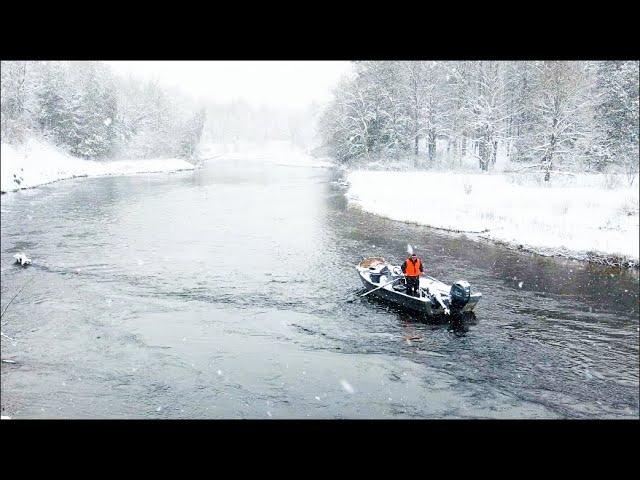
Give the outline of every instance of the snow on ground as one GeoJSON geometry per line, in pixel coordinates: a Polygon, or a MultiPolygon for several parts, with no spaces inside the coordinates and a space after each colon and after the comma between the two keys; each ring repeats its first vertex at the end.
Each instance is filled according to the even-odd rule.
{"type": "Polygon", "coordinates": [[[33,187],[65,179],[83,176],[124,175],[140,173],[167,172],[194,169],[194,165],[182,159],[157,159],[106,161],[90,161],[72,156],[50,144],[34,139],[30,139],[18,147],[2,143],[0,155],[0,191],[6,192],[33,187]]]}
{"type": "Polygon", "coordinates": [[[287,141],[270,141],[262,143],[256,143],[238,142],[226,145],[222,144],[212,143],[202,146],[200,150],[202,156],[206,161],[229,160],[245,160],[258,161],[275,165],[293,166],[302,167],[331,167],[335,165],[327,158],[318,159],[311,156],[306,149],[293,144],[287,141]]]}
{"type": "Polygon", "coordinates": [[[637,265],[639,254],[639,194],[637,180],[631,188],[622,182],[616,189],[607,188],[604,176],[583,174],[571,180],[559,178],[549,184],[515,183],[508,175],[494,174],[472,174],[433,172],[400,172],[356,170],[347,175],[349,200],[364,210],[395,220],[420,224],[443,229],[470,232],[484,232],[477,236],[517,245],[543,252],[555,249],[565,254],[575,252],[581,255],[590,252],[606,255],[620,255],[633,260],[637,265]]]}

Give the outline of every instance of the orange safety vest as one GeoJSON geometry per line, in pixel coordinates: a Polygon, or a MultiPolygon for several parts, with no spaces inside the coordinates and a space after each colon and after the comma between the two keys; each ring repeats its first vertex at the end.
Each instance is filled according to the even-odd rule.
{"type": "Polygon", "coordinates": [[[406,276],[415,277],[419,276],[421,272],[420,271],[421,261],[418,257],[414,265],[414,262],[410,259],[412,258],[407,258],[406,262],[406,266],[405,273],[406,276]]]}

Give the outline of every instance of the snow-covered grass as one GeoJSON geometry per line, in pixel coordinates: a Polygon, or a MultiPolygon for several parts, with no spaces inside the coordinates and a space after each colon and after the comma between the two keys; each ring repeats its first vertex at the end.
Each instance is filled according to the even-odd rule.
{"type": "Polygon", "coordinates": [[[214,143],[203,145],[200,150],[201,154],[205,161],[232,160],[245,160],[258,161],[275,165],[307,167],[331,167],[335,164],[327,158],[315,158],[310,155],[308,150],[287,141],[269,141],[262,143],[253,143],[243,142],[228,144],[226,145],[214,143]]]}
{"type": "Polygon", "coordinates": [[[579,175],[575,177],[559,177],[539,184],[526,181],[516,182],[514,176],[499,174],[477,174],[416,171],[402,172],[356,170],[347,175],[349,200],[364,210],[389,218],[443,229],[473,233],[477,236],[518,246],[547,254],[560,253],[577,258],[587,258],[591,256],[620,256],[637,265],[639,254],[639,194],[636,181],[633,187],[622,181],[615,190],[606,186],[607,179],[600,175],[579,175]]]}
{"type": "Polygon", "coordinates": [[[89,161],[72,156],[50,144],[37,139],[31,138],[21,145],[17,146],[2,143],[0,154],[0,191],[6,192],[33,187],[57,181],[82,176],[125,175],[140,173],[166,172],[195,169],[194,165],[184,160],[175,158],[169,159],[126,160],[110,161],[89,161]]]}

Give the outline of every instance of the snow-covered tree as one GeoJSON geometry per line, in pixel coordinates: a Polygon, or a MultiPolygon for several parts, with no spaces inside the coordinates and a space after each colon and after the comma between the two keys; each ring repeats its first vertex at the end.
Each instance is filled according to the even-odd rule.
{"type": "Polygon", "coordinates": [[[580,153],[575,147],[579,144],[588,146],[591,133],[589,122],[589,115],[592,104],[588,66],[585,62],[565,61],[543,61],[537,68],[538,83],[533,106],[536,117],[532,139],[532,152],[545,167],[548,179],[554,165],[572,163],[580,153]]]}
{"type": "Polygon", "coordinates": [[[639,61],[603,61],[596,64],[596,91],[595,110],[596,128],[594,145],[593,162],[597,168],[603,168],[607,165],[617,163],[623,166],[629,175],[631,181],[635,178],[634,174],[638,171],[639,117],[639,61]]]}
{"type": "Polygon", "coordinates": [[[206,110],[202,108],[186,121],[183,127],[183,132],[180,144],[180,156],[189,159],[194,158],[196,154],[196,149],[201,140],[204,125],[206,118],[206,110]]]}
{"type": "Polygon", "coordinates": [[[98,159],[116,156],[143,157],[161,157],[182,155],[195,150],[192,140],[201,138],[196,129],[203,118],[197,107],[178,93],[161,88],[157,83],[142,84],[134,79],[115,78],[103,62],[38,62],[8,61],[1,64],[2,80],[1,84],[2,142],[23,142],[27,135],[40,135],[75,155],[85,158],[98,159]]]}
{"type": "Polygon", "coordinates": [[[451,73],[447,67],[441,62],[437,62],[431,61],[424,64],[423,69],[425,76],[425,80],[423,85],[424,97],[424,106],[422,120],[423,127],[427,142],[427,158],[432,165],[436,157],[436,141],[439,135],[451,136],[451,131],[450,124],[452,115],[451,108],[451,104],[452,100],[450,87],[451,73]]]}
{"type": "Polygon", "coordinates": [[[37,62],[23,61],[2,61],[0,65],[1,82],[0,103],[1,132],[3,141],[10,142],[21,142],[28,131],[32,129],[35,116],[34,107],[34,100],[37,83],[37,62]]]}
{"type": "Polygon", "coordinates": [[[103,158],[110,155],[116,138],[114,120],[117,116],[117,101],[113,81],[107,68],[99,62],[74,62],[74,77],[72,83],[72,91],[68,99],[68,108],[71,118],[66,130],[66,139],[71,153],[84,158],[103,158]]]}
{"type": "Polygon", "coordinates": [[[407,120],[408,133],[413,142],[413,151],[416,158],[419,154],[419,142],[421,137],[424,133],[422,119],[426,102],[425,98],[427,89],[426,84],[427,83],[424,62],[404,61],[398,63],[401,71],[402,89],[407,120]]]}
{"type": "Polygon", "coordinates": [[[36,94],[39,107],[37,115],[39,125],[43,132],[44,136],[48,138],[55,144],[65,144],[65,134],[70,118],[64,95],[67,91],[66,78],[67,66],[61,62],[47,62],[42,65],[40,84],[36,94]]]}
{"type": "Polygon", "coordinates": [[[534,106],[534,97],[537,86],[537,77],[540,61],[514,61],[506,63],[505,68],[506,83],[505,90],[507,114],[506,119],[506,144],[507,154],[511,161],[519,162],[534,161],[533,137],[537,116],[534,106]]]}

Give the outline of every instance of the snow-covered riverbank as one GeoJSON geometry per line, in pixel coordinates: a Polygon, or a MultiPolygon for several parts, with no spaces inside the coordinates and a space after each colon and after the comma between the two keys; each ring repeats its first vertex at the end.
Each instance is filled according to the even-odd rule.
{"type": "Polygon", "coordinates": [[[622,178],[616,188],[607,188],[607,179],[601,175],[585,175],[559,178],[549,184],[526,182],[519,183],[505,174],[472,174],[433,172],[397,172],[357,170],[346,175],[349,186],[347,196],[351,202],[366,211],[395,220],[420,224],[437,228],[468,233],[473,236],[499,242],[547,255],[562,255],[574,258],[610,262],[637,265],[639,254],[639,198],[637,181],[629,187],[622,178]]]}
{"type": "Polygon", "coordinates": [[[141,173],[169,172],[195,169],[194,165],[182,159],[173,158],[169,159],[128,160],[110,161],[90,161],[71,156],[54,146],[35,139],[31,139],[17,147],[2,142],[0,156],[0,189],[3,193],[37,186],[65,179],[84,176],[125,175],[141,173]]]}

